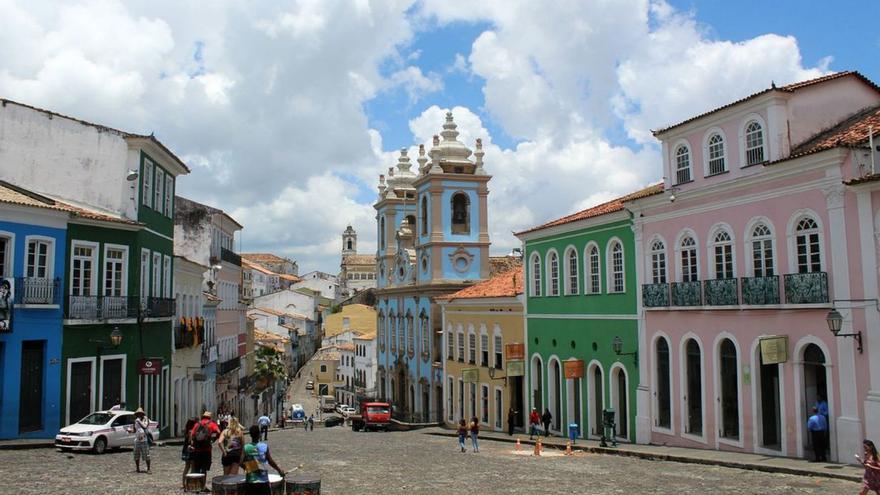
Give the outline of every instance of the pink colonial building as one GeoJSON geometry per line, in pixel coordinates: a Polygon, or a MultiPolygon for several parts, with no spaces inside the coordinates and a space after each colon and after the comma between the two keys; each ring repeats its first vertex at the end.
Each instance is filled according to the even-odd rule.
{"type": "Polygon", "coordinates": [[[880,176],[873,173],[874,160],[880,168],[880,153],[869,147],[869,128],[880,133],[880,88],[856,72],[845,72],[791,85],[771,88],[654,133],[662,143],[665,192],[628,204],[633,215],[640,294],[640,380],[637,421],[639,441],[805,458],[813,453],[805,426],[810,410],[820,397],[827,398],[830,430],[830,459],[850,462],[865,437],[880,441],[880,313],[878,309],[878,237],[880,233],[880,176]],[[833,308],[843,316],[842,331],[835,337],[826,320],[833,308]],[[860,331],[861,341],[846,336],[860,331]]]}

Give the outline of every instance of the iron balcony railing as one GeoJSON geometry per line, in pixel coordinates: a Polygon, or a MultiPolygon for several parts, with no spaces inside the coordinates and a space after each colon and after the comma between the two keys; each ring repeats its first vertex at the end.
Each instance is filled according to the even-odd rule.
{"type": "Polygon", "coordinates": [[[60,278],[17,277],[15,280],[14,295],[13,301],[17,304],[32,304],[55,305],[60,304],[60,278]]]}
{"type": "Polygon", "coordinates": [[[827,275],[824,271],[807,273],[788,274],[784,275],[784,279],[785,299],[787,304],[801,304],[824,303],[829,302],[827,275]]]}
{"type": "Polygon", "coordinates": [[[226,248],[221,248],[220,253],[220,257],[222,261],[225,261],[236,265],[241,266],[241,256],[226,248]]]}
{"type": "Polygon", "coordinates": [[[68,295],[64,315],[65,319],[84,320],[113,319],[126,319],[138,317],[140,297],[136,296],[90,296],[68,295]]]}
{"type": "Polygon", "coordinates": [[[221,375],[228,373],[240,367],[240,358],[238,356],[219,363],[219,365],[217,369],[217,373],[221,375]]]}
{"type": "Polygon", "coordinates": [[[668,283],[657,283],[653,284],[644,284],[642,287],[642,298],[644,307],[665,307],[669,306],[669,294],[670,288],[668,283]]]}
{"type": "Polygon", "coordinates": [[[733,306],[739,304],[738,285],[738,279],[734,278],[728,278],[724,279],[716,279],[706,280],[702,283],[705,296],[705,304],[711,306],[733,306]]]}
{"type": "Polygon", "coordinates": [[[147,303],[147,314],[144,316],[153,317],[165,317],[174,316],[176,308],[175,299],[171,298],[167,298],[149,297],[147,303]]]}
{"type": "Polygon", "coordinates": [[[671,283],[672,306],[698,306],[702,305],[701,283],[698,281],[690,282],[675,282],[671,283]]]}
{"type": "Polygon", "coordinates": [[[779,276],[767,276],[765,277],[744,277],[741,279],[742,287],[742,304],[747,305],[771,305],[780,303],[779,276]]]}

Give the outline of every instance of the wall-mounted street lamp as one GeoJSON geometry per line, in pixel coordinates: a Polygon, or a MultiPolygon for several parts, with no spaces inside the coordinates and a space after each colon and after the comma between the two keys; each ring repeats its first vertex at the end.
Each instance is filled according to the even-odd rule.
{"type": "Polygon", "coordinates": [[[490,379],[493,380],[504,380],[504,385],[506,388],[507,384],[507,376],[497,376],[496,378],[496,375],[499,370],[498,370],[494,367],[489,367],[488,370],[488,374],[490,379]]]}
{"type": "Polygon", "coordinates": [[[100,356],[102,350],[109,350],[117,348],[122,342],[123,336],[118,326],[114,326],[112,331],[109,337],[110,345],[106,347],[104,339],[89,339],[89,342],[92,343],[98,344],[97,349],[97,355],[100,356]]]}
{"type": "Polygon", "coordinates": [[[839,333],[842,327],[843,317],[836,309],[832,308],[826,317],[826,321],[828,325],[829,330],[833,333],[835,337],[853,337],[857,343],[857,349],[859,353],[863,353],[862,335],[861,330],[855,333],[843,334],[839,333]]]}
{"type": "Polygon", "coordinates": [[[638,352],[636,351],[625,353],[622,352],[623,348],[623,342],[620,336],[615,336],[612,342],[612,348],[616,355],[621,356],[625,356],[630,355],[634,356],[634,360],[635,364],[638,364],[638,352]]]}

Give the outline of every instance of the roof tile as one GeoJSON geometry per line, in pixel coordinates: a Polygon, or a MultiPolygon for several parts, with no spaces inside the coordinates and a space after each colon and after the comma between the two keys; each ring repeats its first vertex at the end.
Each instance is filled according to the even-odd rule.
{"type": "Polygon", "coordinates": [[[449,301],[457,299],[492,298],[507,297],[514,297],[523,293],[524,287],[523,281],[524,273],[523,267],[521,265],[513,269],[497,275],[491,278],[448,295],[436,298],[449,301]]]}

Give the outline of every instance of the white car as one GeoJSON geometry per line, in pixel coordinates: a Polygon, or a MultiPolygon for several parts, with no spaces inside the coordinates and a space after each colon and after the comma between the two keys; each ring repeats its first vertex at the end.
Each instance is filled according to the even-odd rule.
{"type": "MultiPolygon", "coordinates": [[[[116,410],[118,411],[100,411],[92,413],[76,423],[63,427],[55,437],[55,446],[63,450],[92,450],[97,454],[103,454],[108,448],[129,447],[134,445],[134,423],[135,417],[133,411],[116,410]]],[[[158,421],[151,421],[148,429],[154,440],[159,439],[158,421]]]]}
{"type": "Polygon", "coordinates": [[[335,409],[337,413],[343,414],[344,409],[349,407],[348,405],[344,404],[338,404],[335,409]]]}
{"type": "Polygon", "coordinates": [[[346,405],[342,407],[341,413],[346,418],[353,414],[354,414],[358,411],[356,409],[350,406],[346,405]]]}

